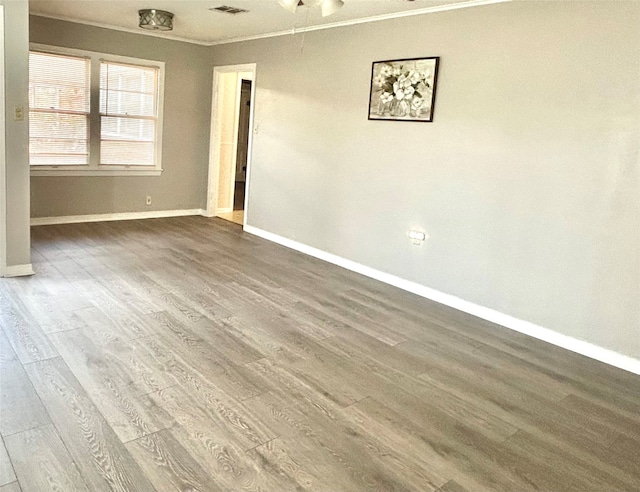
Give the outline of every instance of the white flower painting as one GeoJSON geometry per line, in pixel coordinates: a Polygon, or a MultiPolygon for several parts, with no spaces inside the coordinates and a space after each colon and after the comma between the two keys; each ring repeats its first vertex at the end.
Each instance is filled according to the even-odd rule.
{"type": "Polygon", "coordinates": [[[372,66],[372,72],[369,113],[369,120],[391,120],[432,122],[434,106],[439,57],[374,62],[372,66]]]}

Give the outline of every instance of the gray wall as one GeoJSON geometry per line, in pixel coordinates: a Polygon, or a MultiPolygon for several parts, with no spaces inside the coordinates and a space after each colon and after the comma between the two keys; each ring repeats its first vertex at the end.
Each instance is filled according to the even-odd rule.
{"type": "Polygon", "coordinates": [[[221,65],[257,62],[256,123],[260,130],[254,137],[249,224],[265,230],[560,332],[636,358],[640,357],[640,165],[640,3],[632,1],[596,2],[530,2],[506,3],[310,33],[305,34],[303,50],[300,35],[212,47],[211,64],[221,65]],[[372,61],[421,56],[441,56],[434,123],[366,121],[372,61]],[[430,237],[424,247],[412,246],[405,235],[411,227],[424,227],[430,237]]]}
{"type": "Polygon", "coordinates": [[[33,177],[31,199],[32,217],[42,217],[164,210],[199,209],[206,207],[206,187],[208,163],[212,73],[207,47],[39,17],[30,16],[30,42],[39,43],[161,61],[165,61],[165,86],[163,144],[163,175],[156,177],[33,177]],[[146,195],[152,195],[152,206],[145,206],[146,195]]]}
{"type": "Polygon", "coordinates": [[[7,224],[7,267],[30,264],[30,258],[29,197],[28,138],[28,125],[26,115],[24,121],[13,121],[13,107],[20,106],[28,109],[28,2],[0,1],[5,6],[5,23],[4,27],[5,45],[5,100],[6,176],[6,190],[0,190],[1,198],[6,200],[7,224]]]}

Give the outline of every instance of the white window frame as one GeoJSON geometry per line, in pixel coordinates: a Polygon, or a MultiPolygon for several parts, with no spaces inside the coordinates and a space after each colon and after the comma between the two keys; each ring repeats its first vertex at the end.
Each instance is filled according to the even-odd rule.
{"type": "Polygon", "coordinates": [[[30,51],[61,55],[89,58],[91,64],[90,83],[89,143],[89,165],[30,166],[30,176],[159,176],[162,172],[162,148],[165,62],[147,60],[97,52],[30,43],[30,51]],[[100,62],[110,62],[158,69],[158,109],[155,132],[155,144],[154,151],[155,161],[153,166],[143,165],[100,165],[101,124],[100,103],[100,62]]]}

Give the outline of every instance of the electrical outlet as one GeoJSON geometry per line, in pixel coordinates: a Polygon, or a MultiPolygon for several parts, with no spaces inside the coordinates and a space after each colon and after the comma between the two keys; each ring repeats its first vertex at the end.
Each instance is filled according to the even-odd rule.
{"type": "Polygon", "coordinates": [[[23,121],[24,119],[24,107],[22,106],[15,106],[14,111],[14,120],[17,121],[23,121]]]}
{"type": "Polygon", "coordinates": [[[416,230],[410,230],[408,236],[412,243],[418,245],[422,244],[427,238],[428,237],[425,232],[416,230]]]}
{"type": "Polygon", "coordinates": [[[146,196],[146,200],[145,202],[147,206],[151,205],[152,201],[152,200],[151,196],[146,196]]]}

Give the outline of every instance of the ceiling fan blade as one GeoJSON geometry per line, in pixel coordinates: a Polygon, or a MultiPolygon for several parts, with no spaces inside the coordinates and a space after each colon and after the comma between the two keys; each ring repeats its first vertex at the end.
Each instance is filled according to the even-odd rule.
{"type": "Polygon", "coordinates": [[[300,0],[278,0],[278,3],[283,7],[293,13],[295,13],[298,6],[300,2],[298,1],[300,0]]]}
{"type": "Polygon", "coordinates": [[[344,0],[323,0],[321,5],[322,11],[322,17],[326,17],[338,11],[344,4],[344,0]]]}

